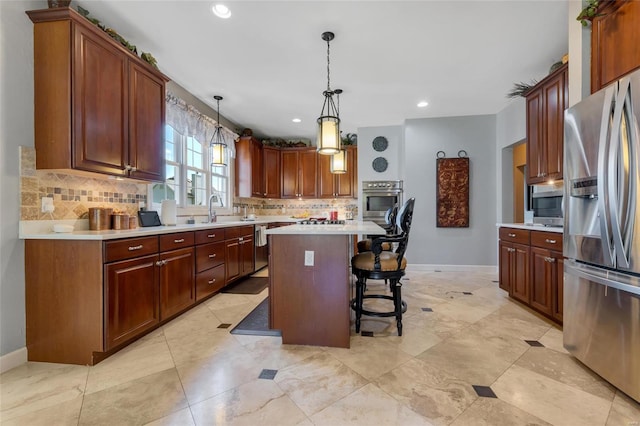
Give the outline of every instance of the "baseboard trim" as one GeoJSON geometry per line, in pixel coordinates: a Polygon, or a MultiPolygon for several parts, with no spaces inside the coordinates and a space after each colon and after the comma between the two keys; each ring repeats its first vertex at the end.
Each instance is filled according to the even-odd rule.
{"type": "Polygon", "coordinates": [[[475,272],[498,273],[498,267],[495,265],[446,265],[424,264],[411,264],[406,267],[406,271],[423,272],[434,272],[438,271],[443,272],[475,272]]]}
{"type": "Polygon", "coordinates": [[[22,348],[17,350],[10,353],[4,355],[0,357],[0,373],[3,373],[27,362],[27,347],[22,348]]]}

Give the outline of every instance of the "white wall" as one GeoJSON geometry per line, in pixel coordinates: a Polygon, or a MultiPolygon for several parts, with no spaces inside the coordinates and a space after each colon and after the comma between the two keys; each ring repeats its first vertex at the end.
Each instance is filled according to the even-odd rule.
{"type": "Polygon", "coordinates": [[[496,178],[496,115],[491,115],[477,116],[416,119],[405,121],[405,158],[404,163],[405,199],[412,197],[416,198],[408,256],[409,263],[424,265],[497,265],[495,245],[496,201],[496,193],[493,189],[496,178]],[[447,157],[457,157],[458,151],[465,150],[470,158],[470,226],[466,228],[436,228],[436,152],[443,150],[447,157]]]}
{"type": "Polygon", "coordinates": [[[19,153],[18,149],[19,145],[33,146],[33,26],[24,11],[47,7],[43,1],[0,1],[0,72],[1,78],[0,95],[0,159],[1,163],[0,194],[1,203],[0,208],[0,355],[4,355],[25,347],[24,243],[18,239],[19,209],[19,153]]]}
{"type": "MultiPolygon", "coordinates": [[[[358,128],[358,200],[362,201],[362,182],[372,180],[398,180],[403,179],[402,172],[404,168],[403,162],[404,158],[403,126],[382,126],[374,127],[358,128]],[[379,136],[384,136],[389,142],[388,148],[384,151],[380,152],[374,150],[372,146],[372,141],[379,136]],[[372,164],[373,160],[378,157],[384,157],[388,162],[388,169],[384,172],[377,172],[373,169],[372,164]]],[[[362,209],[358,209],[360,219],[362,214],[362,209]]]]}

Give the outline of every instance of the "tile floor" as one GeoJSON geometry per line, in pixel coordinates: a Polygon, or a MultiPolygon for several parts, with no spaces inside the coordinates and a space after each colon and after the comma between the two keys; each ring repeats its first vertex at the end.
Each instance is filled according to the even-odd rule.
{"type": "MultiPolygon", "coordinates": [[[[5,425],[219,425],[448,425],[640,425],[640,406],[569,356],[562,347],[562,331],[550,322],[508,299],[495,282],[495,273],[408,272],[402,293],[409,306],[405,315],[403,336],[398,338],[394,320],[365,318],[362,330],[373,331],[373,338],[352,334],[351,349],[281,345],[279,337],[231,335],[228,329],[216,328],[221,323],[237,323],[267,296],[266,291],[258,295],[219,294],[94,367],[30,362],[1,375],[0,424],[5,425]],[[488,396],[479,397],[475,389],[488,396]]],[[[370,290],[383,289],[383,285],[370,282],[370,290]]]]}

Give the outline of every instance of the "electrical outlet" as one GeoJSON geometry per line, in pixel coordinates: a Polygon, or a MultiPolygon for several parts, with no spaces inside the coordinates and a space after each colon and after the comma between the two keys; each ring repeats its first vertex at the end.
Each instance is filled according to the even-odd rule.
{"type": "Polygon", "coordinates": [[[41,200],[41,211],[44,213],[53,213],[55,209],[54,206],[52,197],[43,197],[41,200]]]}
{"type": "Polygon", "coordinates": [[[304,265],[307,266],[314,266],[314,251],[305,251],[304,265]]]}

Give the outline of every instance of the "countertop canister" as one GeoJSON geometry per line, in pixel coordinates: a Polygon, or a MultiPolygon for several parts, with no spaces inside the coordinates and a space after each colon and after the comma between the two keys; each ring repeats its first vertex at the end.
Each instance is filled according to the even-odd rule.
{"type": "Polygon", "coordinates": [[[100,207],[97,207],[88,209],[89,223],[89,230],[105,230],[111,228],[111,218],[112,208],[100,207]]]}

